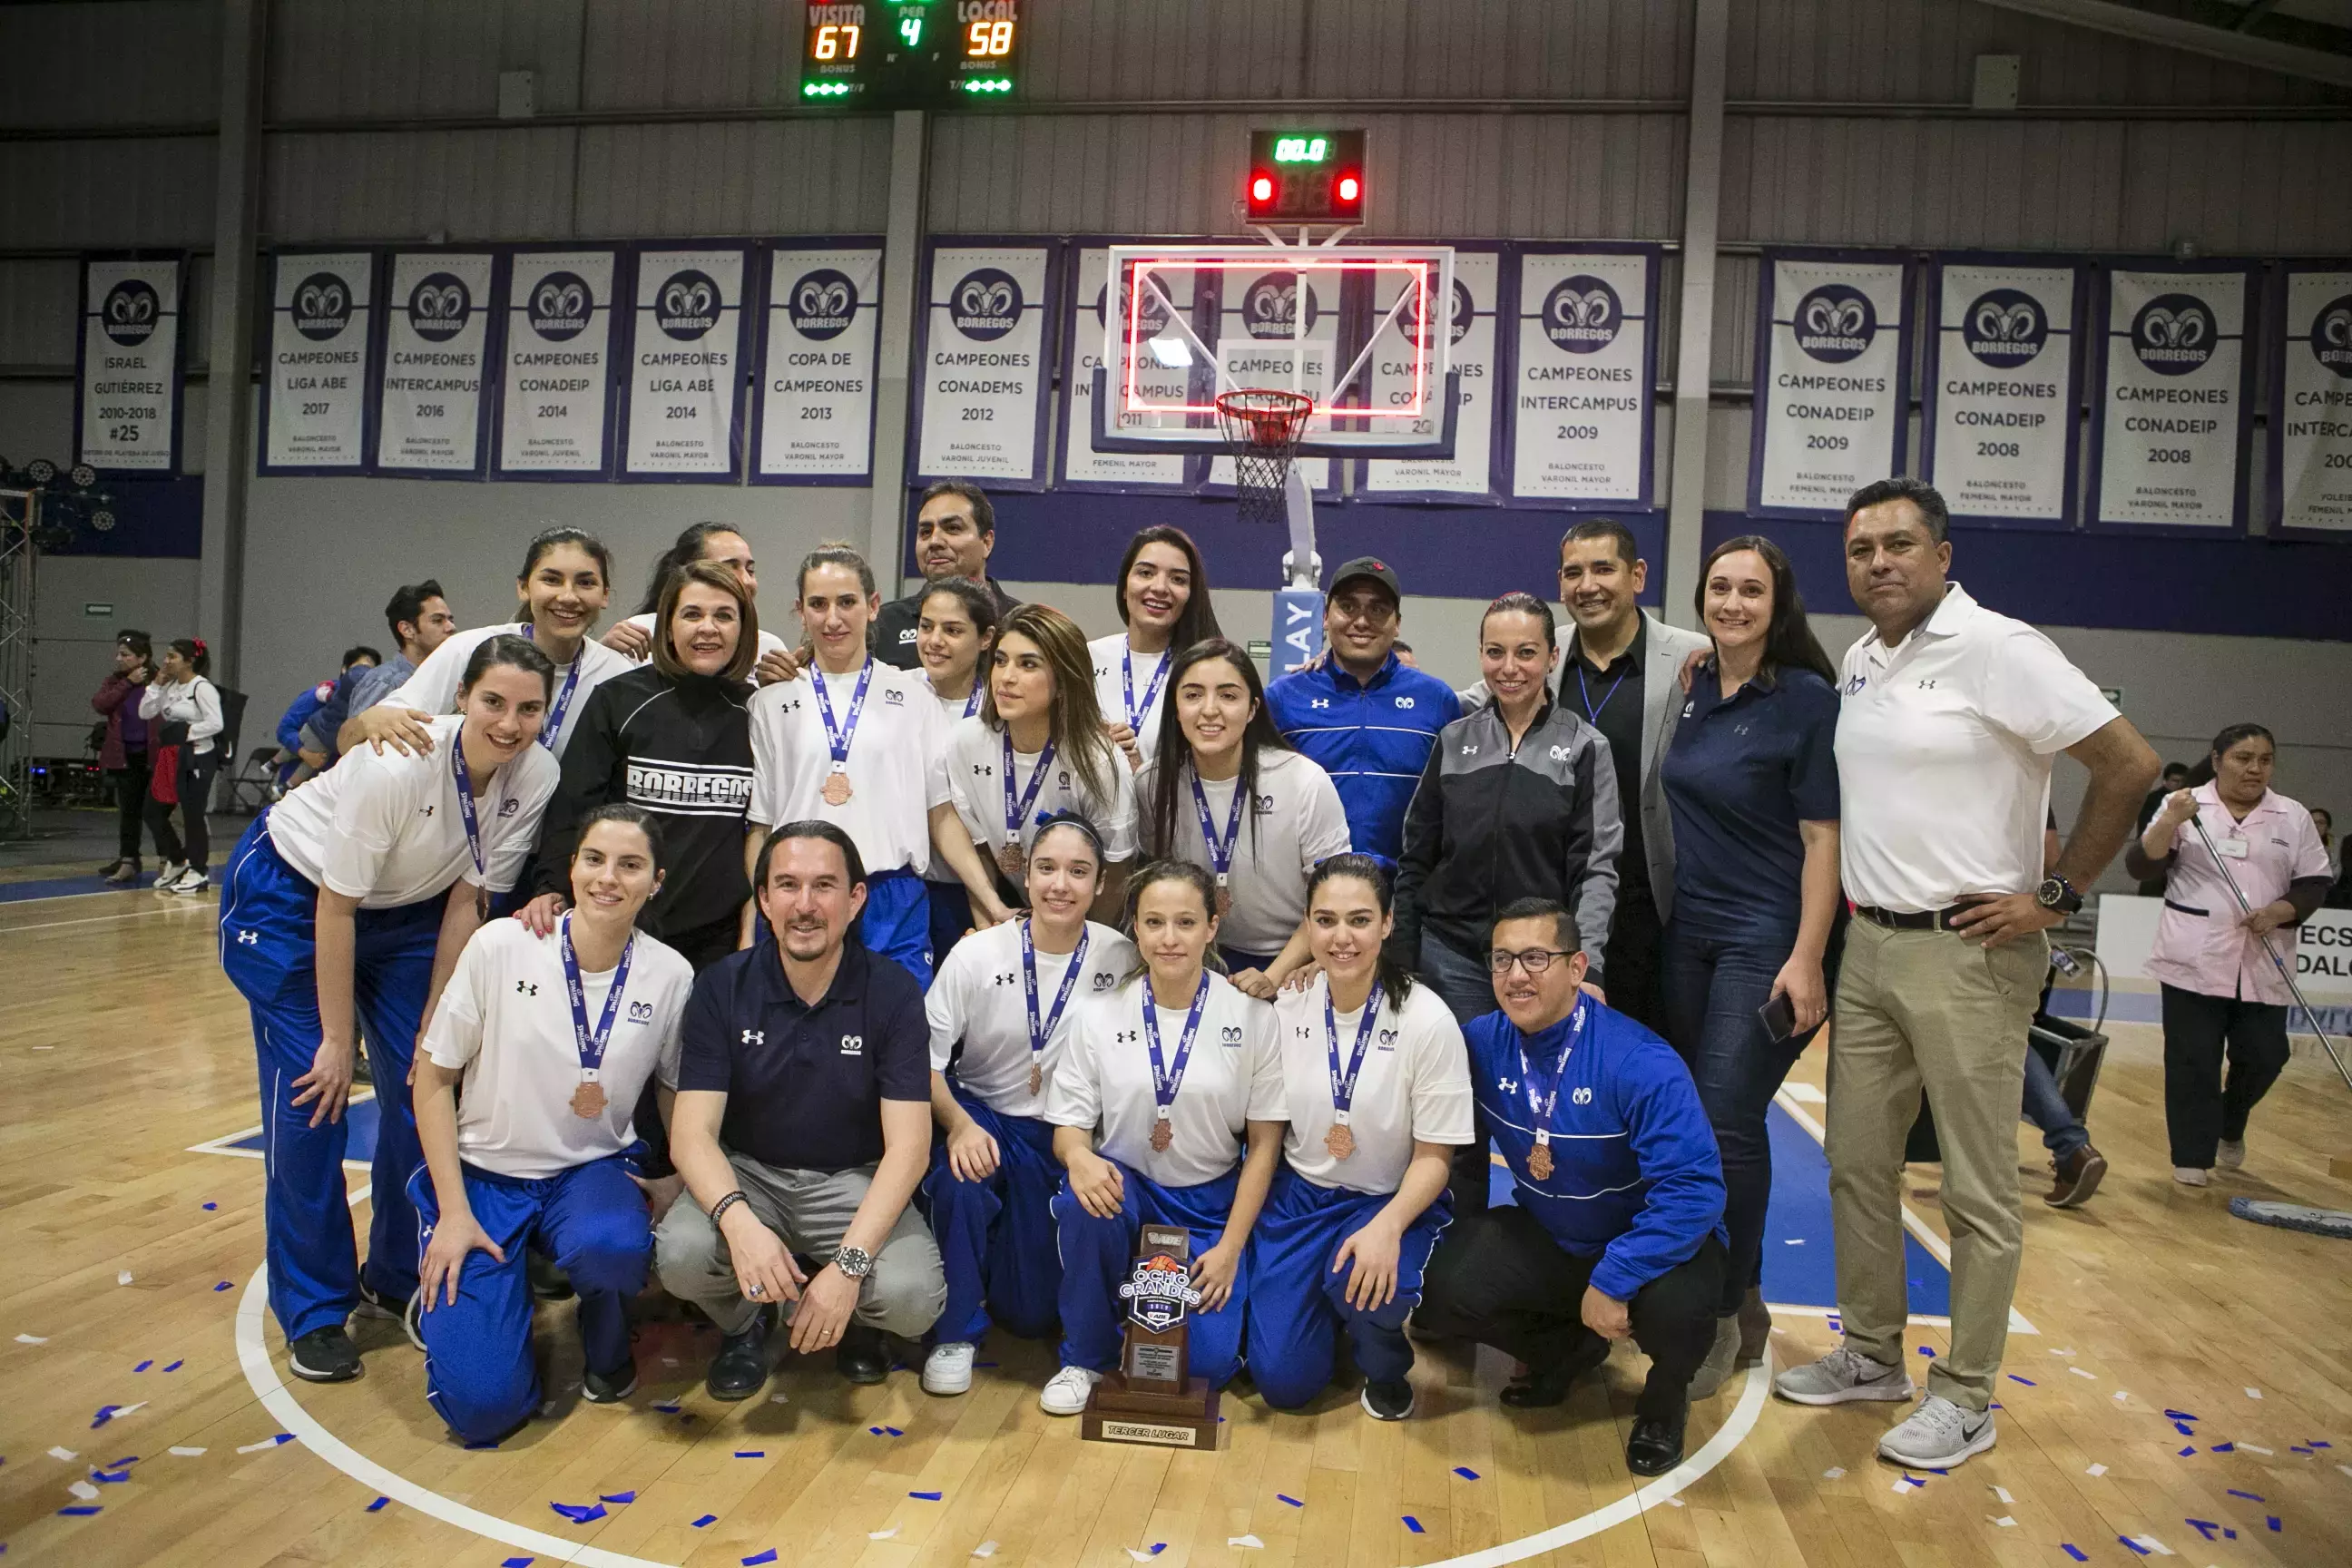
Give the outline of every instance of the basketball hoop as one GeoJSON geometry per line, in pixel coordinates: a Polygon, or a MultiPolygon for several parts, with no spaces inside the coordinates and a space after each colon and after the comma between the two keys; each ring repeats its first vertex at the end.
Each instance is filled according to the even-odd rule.
{"type": "Polygon", "coordinates": [[[1283,524],[1287,517],[1286,482],[1314,404],[1312,397],[1300,393],[1276,389],[1242,389],[1219,395],[1214,400],[1222,433],[1234,463],[1239,517],[1244,523],[1283,524]]]}

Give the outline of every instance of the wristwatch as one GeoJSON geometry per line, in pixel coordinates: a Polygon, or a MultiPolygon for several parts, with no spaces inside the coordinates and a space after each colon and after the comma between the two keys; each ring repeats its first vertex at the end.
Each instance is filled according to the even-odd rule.
{"type": "Polygon", "coordinates": [[[2062,876],[2052,874],[2038,886],[2034,895],[2036,902],[2042,908],[2068,915],[2077,912],[2083,905],[2083,894],[2062,876]]]}
{"type": "Polygon", "coordinates": [[[832,1260],[833,1265],[843,1276],[854,1279],[863,1279],[870,1274],[874,1265],[873,1256],[863,1248],[850,1246],[844,1246],[838,1248],[832,1260]]]}

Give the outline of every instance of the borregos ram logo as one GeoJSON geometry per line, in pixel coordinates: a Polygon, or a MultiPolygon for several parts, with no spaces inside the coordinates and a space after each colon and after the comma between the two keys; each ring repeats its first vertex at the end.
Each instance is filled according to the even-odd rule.
{"type": "Polygon", "coordinates": [[[2175,376],[2190,374],[2201,368],[2213,355],[2219,331],[2210,309],[2202,300],[2189,294],[2168,294],[2149,300],[2134,318],[2131,329],[2132,350],[2145,367],[2160,374],[2175,376]]]}
{"type": "Polygon", "coordinates": [[[1555,347],[1570,353],[1591,353],[1610,346],[1619,335],[1624,321],[1622,301],[1612,285],[1599,277],[1579,274],[1562,279],[1547,295],[1541,319],[1543,331],[1555,347]]]}
{"type": "Polygon", "coordinates": [[[824,342],[839,336],[853,324],[858,303],[857,290],[852,279],[833,268],[819,268],[803,275],[786,294],[786,309],[796,332],[810,342],[824,342]]]}
{"type": "Polygon", "coordinates": [[[2031,296],[2011,289],[1992,289],[1969,304],[1959,327],[1967,348],[1980,363],[1996,369],[2011,368],[2030,362],[2041,353],[2047,339],[2048,324],[2040,304],[2031,296]]]}
{"type": "Polygon", "coordinates": [[[1004,337],[1019,326],[1024,307],[1023,292],[1017,280],[1003,269],[982,267],[963,276],[948,296],[950,321],[963,336],[977,342],[990,342],[1004,337]]]}
{"type": "Polygon", "coordinates": [[[582,334],[592,323],[596,302],[589,283],[574,272],[560,270],[548,273],[532,288],[526,302],[526,314],[533,332],[547,342],[566,342],[582,334]]]}
{"type": "Polygon", "coordinates": [[[297,286],[290,303],[291,323],[304,338],[323,342],[338,337],[350,323],[352,308],[349,289],[344,279],[331,273],[321,272],[310,275],[297,286]]]}
{"type": "Polygon", "coordinates": [[[721,304],[719,286],[707,274],[692,268],[676,272],[664,281],[656,296],[653,308],[656,327],[674,341],[696,342],[707,335],[719,322],[721,304]]]}
{"type": "Polygon", "coordinates": [[[1311,333],[1318,317],[1318,305],[1313,291],[1294,271],[1285,270],[1264,274],[1248,286],[1243,297],[1243,321],[1247,334],[1254,339],[1290,340],[1311,333]]]}
{"type": "MultiPolygon", "coordinates": [[[[1134,301],[1135,318],[1133,337],[1147,340],[1160,335],[1172,321],[1168,294],[1169,283],[1158,272],[1147,272],[1135,286],[1139,291],[1134,301]]],[[[1108,326],[1111,306],[1107,284],[1097,294],[1094,308],[1098,324],[1108,326]]]]}
{"type": "Polygon", "coordinates": [[[1801,300],[1791,322],[1797,346],[1811,358],[1825,363],[1849,363],[1869,350],[1878,331],[1874,307],[1867,295],[1847,284],[1831,283],[1816,287],[1801,300]]]}
{"type": "Polygon", "coordinates": [[[2352,378],[2352,295],[2346,295],[2332,301],[2319,311],[2315,321],[2309,340],[2311,350],[2316,361],[2339,377],[2352,378]]]}
{"type": "Polygon", "coordinates": [[[453,274],[439,271],[422,278],[413,289],[405,306],[411,329],[420,338],[437,343],[453,339],[465,330],[471,310],[470,293],[464,281],[453,274]]]}
{"type": "MultiPolygon", "coordinates": [[[[1402,314],[1402,329],[1410,342],[1417,345],[1425,344],[1431,338],[1425,316],[1428,312],[1429,294],[1426,289],[1415,289],[1408,293],[1402,314]]],[[[1469,289],[1457,279],[1453,284],[1452,305],[1447,326],[1449,343],[1458,344],[1467,334],[1475,316],[1475,308],[1469,289]]]]}
{"type": "Polygon", "coordinates": [[[147,282],[134,279],[117,283],[109,292],[100,308],[100,325],[108,339],[118,345],[131,347],[144,343],[155,331],[161,311],[159,295],[147,282]]]}

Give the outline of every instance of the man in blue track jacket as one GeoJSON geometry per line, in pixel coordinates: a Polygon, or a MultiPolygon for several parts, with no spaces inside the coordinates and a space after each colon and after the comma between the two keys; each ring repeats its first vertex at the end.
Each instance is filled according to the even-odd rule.
{"type": "Polygon", "coordinates": [[[1528,899],[1505,906],[1494,924],[1490,957],[1499,1010],[1465,1027],[1481,1146],[1491,1136],[1513,1174],[1517,1204],[1458,1219],[1427,1268],[1419,1327],[1496,1346],[1526,1363],[1528,1372],[1502,1392],[1504,1404],[1522,1407],[1560,1404],[1571,1378],[1605,1362],[1611,1341],[1631,1337],[1653,1361],[1626,1451],[1630,1469],[1659,1476],[1681,1461],[1689,1384],[1715,1337],[1714,1309],[1726,1260],[1725,1190],[1715,1139],[1686,1068],[1664,1040],[1579,991],[1588,964],[1572,915],[1555,901],[1528,899]]]}

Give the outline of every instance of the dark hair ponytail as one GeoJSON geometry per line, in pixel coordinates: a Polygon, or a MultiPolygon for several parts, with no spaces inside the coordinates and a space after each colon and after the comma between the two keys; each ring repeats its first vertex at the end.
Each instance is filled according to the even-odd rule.
{"type": "MultiPolygon", "coordinates": [[[[1330,881],[1346,879],[1365,882],[1373,889],[1378,907],[1384,917],[1393,914],[1392,889],[1389,875],[1379,860],[1366,853],[1348,852],[1329,857],[1318,863],[1307,882],[1307,901],[1310,916],[1317,892],[1330,881]]],[[[1382,991],[1399,1011],[1414,983],[1412,973],[1390,958],[1383,943],[1377,962],[1376,977],[1382,991]]]]}
{"type": "Polygon", "coordinates": [[[488,669],[503,666],[520,668],[540,677],[546,699],[551,700],[555,669],[552,660],[530,639],[512,634],[501,634],[485,639],[471,653],[461,675],[460,698],[472,689],[488,669]]]}
{"type": "Polygon", "coordinates": [[[211,664],[208,649],[202,638],[174,638],[168,644],[169,649],[178,652],[197,677],[208,677],[211,664]]]}
{"type": "Polygon", "coordinates": [[[2274,736],[2266,727],[2257,723],[2244,722],[2225,727],[2214,738],[2210,748],[2210,756],[2214,759],[2221,758],[2237,744],[2246,740],[2259,738],[2271,747],[2275,754],[2276,745],[2274,736]]]}
{"type": "Polygon", "coordinates": [[[719,534],[734,534],[741,538],[741,531],[733,524],[707,521],[691,524],[679,533],[670,547],[656,558],[643,598],[635,613],[642,615],[657,614],[665,588],[672,571],[704,558],[708,539],[719,534]]]}

